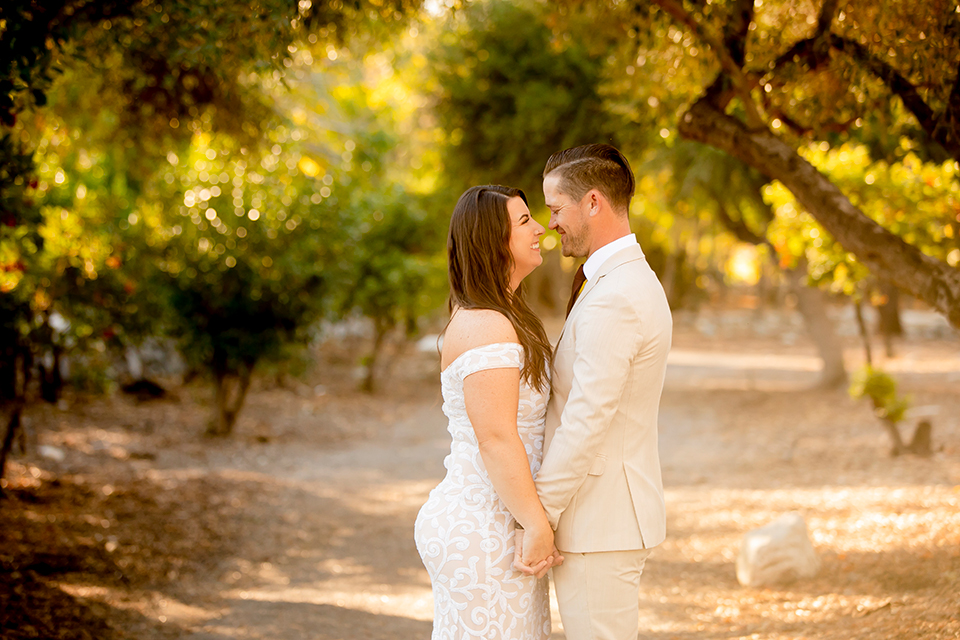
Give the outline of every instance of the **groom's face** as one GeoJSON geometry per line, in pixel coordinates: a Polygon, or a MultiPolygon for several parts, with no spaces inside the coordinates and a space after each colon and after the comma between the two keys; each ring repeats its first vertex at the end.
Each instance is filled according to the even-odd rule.
{"type": "Polygon", "coordinates": [[[589,228],[581,206],[582,202],[576,202],[568,195],[559,190],[559,176],[549,175],[544,179],[543,186],[545,201],[551,212],[549,228],[559,233],[561,239],[562,255],[570,257],[586,257],[589,252],[589,228]]]}

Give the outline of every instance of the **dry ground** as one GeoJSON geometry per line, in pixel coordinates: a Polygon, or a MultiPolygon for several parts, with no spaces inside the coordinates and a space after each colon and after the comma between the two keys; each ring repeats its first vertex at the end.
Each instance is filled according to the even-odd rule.
{"type": "MultiPolygon", "coordinates": [[[[412,542],[412,525],[417,509],[443,473],[441,462],[448,444],[439,407],[434,359],[420,354],[402,361],[388,390],[375,398],[352,393],[349,359],[330,362],[306,384],[279,389],[260,381],[231,441],[211,441],[201,437],[212,394],[201,384],[177,388],[172,399],[139,404],[125,397],[70,401],[61,408],[38,404],[28,410],[33,443],[56,447],[66,454],[62,462],[39,456],[36,448],[13,459],[0,512],[0,634],[3,638],[272,639],[409,639],[429,637],[432,606],[429,584],[412,542]]],[[[760,339],[721,341],[678,330],[662,407],[662,455],[669,514],[669,538],[647,563],[642,600],[642,637],[663,639],[960,638],[960,341],[912,342],[901,345],[899,358],[888,363],[921,413],[932,415],[937,453],[930,458],[886,456],[886,438],[865,402],[852,401],[844,392],[810,391],[817,365],[811,347],[802,341],[790,347],[760,339]],[[793,509],[803,514],[824,565],[818,577],[777,588],[743,588],[736,582],[734,564],[742,533],[793,509]]]]}

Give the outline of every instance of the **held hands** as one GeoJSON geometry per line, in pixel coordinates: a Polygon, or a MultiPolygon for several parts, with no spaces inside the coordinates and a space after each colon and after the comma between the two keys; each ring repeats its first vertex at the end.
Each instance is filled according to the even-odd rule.
{"type": "Polygon", "coordinates": [[[553,541],[553,531],[548,529],[544,532],[539,532],[533,528],[529,531],[517,528],[515,532],[515,556],[513,565],[515,569],[526,575],[532,575],[539,579],[543,577],[551,567],[563,564],[563,558],[553,541]]]}

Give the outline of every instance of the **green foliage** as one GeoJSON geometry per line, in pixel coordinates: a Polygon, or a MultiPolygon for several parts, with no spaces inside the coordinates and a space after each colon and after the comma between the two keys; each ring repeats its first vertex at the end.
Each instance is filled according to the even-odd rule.
{"type": "Polygon", "coordinates": [[[854,374],[849,391],[852,398],[869,398],[872,402],[876,416],[895,425],[902,420],[910,404],[910,398],[898,395],[896,381],[888,374],[869,365],[866,365],[854,374]]]}
{"type": "MultiPolygon", "coordinates": [[[[822,143],[803,148],[804,156],[822,171],[866,214],[886,228],[919,248],[925,253],[955,267],[960,264],[960,186],[956,161],[942,163],[924,162],[916,155],[905,152],[897,162],[874,161],[867,146],[849,143],[834,149],[822,143]]],[[[827,232],[809,216],[782,185],[776,182],[765,189],[765,197],[776,210],[776,219],[769,234],[784,264],[791,264],[802,255],[808,260],[811,280],[835,292],[851,296],[861,296],[869,272],[855,257],[839,246],[827,232]]],[[[908,138],[900,142],[910,147],[908,138]]]]}
{"type": "Polygon", "coordinates": [[[224,132],[206,132],[211,120],[201,116],[191,135],[151,164],[137,162],[124,139],[110,139],[116,120],[106,104],[93,116],[62,110],[56,93],[52,108],[63,120],[42,119],[46,128],[38,154],[42,176],[38,189],[45,197],[47,250],[39,256],[36,268],[46,275],[36,289],[47,307],[69,318],[72,345],[81,334],[96,348],[104,336],[134,344],[145,336],[171,328],[191,363],[226,375],[280,354],[285,343],[305,339],[308,325],[323,316],[335,317],[357,310],[377,320],[414,326],[417,317],[437,303],[439,265],[435,256],[442,243],[418,203],[385,176],[396,141],[382,132],[390,129],[367,104],[367,93],[359,85],[363,63],[346,57],[315,70],[310,47],[295,54],[290,81],[263,80],[260,98],[276,112],[276,123],[255,148],[224,132]]]}
{"type": "Polygon", "coordinates": [[[64,62],[81,58],[121,86],[126,105],[125,116],[162,122],[199,116],[198,109],[208,105],[222,106],[222,115],[241,115],[240,123],[257,125],[257,121],[241,119],[250,112],[236,107],[247,96],[241,76],[246,72],[282,71],[291,58],[290,46],[298,40],[342,44],[359,31],[368,31],[384,37],[390,28],[419,7],[419,0],[365,0],[324,2],[272,0],[240,5],[209,0],[112,0],[93,2],[82,0],[28,0],[0,8],[3,37],[0,42],[0,120],[11,126],[16,114],[32,102],[43,107],[53,74],[60,71],[64,62]]]}
{"type": "Polygon", "coordinates": [[[31,154],[24,152],[20,143],[15,141],[9,133],[0,138],[0,298],[6,299],[4,305],[28,304],[28,297],[23,290],[13,293],[24,276],[26,265],[23,260],[40,249],[43,241],[36,228],[42,217],[32,197],[36,184],[27,176],[32,168],[31,154]]]}
{"type": "Polygon", "coordinates": [[[359,215],[356,241],[352,243],[345,263],[348,267],[343,273],[339,311],[342,316],[354,309],[384,328],[403,326],[406,334],[415,335],[418,319],[438,306],[445,292],[445,264],[442,253],[436,251],[443,241],[443,225],[432,223],[417,202],[406,198],[397,187],[385,192],[360,192],[355,208],[359,215]]]}
{"type": "Polygon", "coordinates": [[[557,38],[547,24],[547,9],[541,4],[488,0],[470,5],[447,21],[438,35],[440,44],[431,55],[440,90],[437,107],[440,126],[448,135],[444,158],[445,171],[457,194],[472,183],[500,183],[523,188],[532,199],[538,197],[542,167],[550,154],[564,148],[597,141],[614,141],[616,123],[604,110],[598,90],[604,54],[590,52],[575,39],[557,38]]]}
{"type": "Polygon", "coordinates": [[[297,165],[308,161],[284,128],[273,131],[274,147],[259,159],[222,137],[199,135],[181,157],[171,157],[173,185],[160,180],[157,188],[166,207],[156,213],[156,222],[151,221],[149,208],[144,210],[144,226],[156,225],[153,231],[164,240],[158,267],[171,281],[170,309],[174,310],[184,352],[195,364],[213,364],[218,371],[234,372],[243,363],[251,365],[263,357],[276,354],[284,342],[296,338],[305,325],[323,314],[324,272],[329,268],[339,226],[336,208],[320,196],[324,176],[310,176],[301,172],[297,165]]]}
{"type": "Polygon", "coordinates": [[[758,172],[712,148],[688,141],[672,141],[643,154],[644,161],[638,164],[637,172],[641,175],[636,206],[641,228],[649,229],[649,240],[645,246],[662,247],[668,261],[680,262],[679,267],[691,272],[685,278],[691,287],[686,291],[667,292],[672,304],[695,303],[698,296],[731,285],[756,284],[760,268],[751,260],[743,260],[746,255],[758,256],[765,252],[766,232],[773,216],[770,207],[762,199],[761,190],[768,180],[758,172]]]}
{"type": "MultiPolygon", "coordinates": [[[[617,135],[632,157],[649,157],[678,142],[676,131],[676,116],[716,73],[717,65],[711,53],[652,3],[585,2],[581,0],[567,0],[550,4],[550,23],[554,25],[555,37],[581,42],[604,58],[599,89],[607,111],[619,120],[617,135]]],[[[704,8],[714,16],[724,9],[717,2],[704,8]]]]}
{"type": "Polygon", "coordinates": [[[261,359],[282,357],[315,320],[357,310],[414,325],[417,315],[436,301],[436,242],[419,204],[398,185],[396,172],[387,171],[397,142],[370,102],[364,62],[341,47],[349,41],[361,52],[389,34],[420,3],[407,0],[299,3],[271,0],[250,7],[219,2],[138,2],[30,4],[3,12],[4,46],[21,47],[7,71],[19,79],[4,88],[14,130],[5,136],[0,177],[0,303],[5,312],[3,330],[17,331],[35,353],[55,342],[79,363],[74,381],[104,389],[100,354],[166,331],[174,333],[190,363],[214,370],[219,385],[232,375],[244,378],[235,400],[220,403],[235,416],[252,368],[261,359]],[[67,319],[57,332],[49,327],[52,316],[67,319]],[[384,278],[381,291],[367,278],[384,278]],[[55,67],[65,76],[51,80],[55,67]]]}
{"type": "MultiPolygon", "coordinates": [[[[954,3],[848,0],[837,5],[829,33],[836,35],[828,58],[812,66],[809,50],[763,76],[764,107],[772,117],[781,117],[777,132],[801,141],[824,140],[836,147],[850,139],[869,145],[872,158],[894,162],[904,157],[907,150],[899,142],[904,136],[911,140],[923,159],[941,163],[949,157],[925,132],[900,99],[891,98],[891,87],[873,73],[869,57],[887,63],[915,87],[919,87],[929,108],[941,113],[950,99],[960,54],[960,18],[954,3]],[[837,46],[837,37],[860,46],[837,46]]],[[[756,9],[756,26],[747,42],[749,70],[762,70],[794,44],[812,35],[811,22],[802,18],[814,19],[820,7],[789,0],[765,3],[756,9]]]]}

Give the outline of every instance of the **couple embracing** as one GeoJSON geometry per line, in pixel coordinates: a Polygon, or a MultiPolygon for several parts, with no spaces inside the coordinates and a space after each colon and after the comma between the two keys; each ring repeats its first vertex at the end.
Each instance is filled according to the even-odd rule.
{"type": "Polygon", "coordinates": [[[628,213],[636,182],[628,162],[615,147],[595,143],[551,155],[544,170],[543,191],[551,213],[549,227],[560,233],[563,255],[587,259],[577,272],[563,330],[554,350],[540,321],[523,299],[521,281],[541,263],[539,240],[545,229],[531,217],[523,191],[501,186],[471,187],[460,198],[451,217],[448,245],[451,318],[445,332],[441,356],[441,386],[453,446],[444,463],[447,473],[418,514],[414,531],[417,547],[431,579],[436,607],[432,640],[547,640],[551,631],[547,570],[551,569],[567,640],[637,640],[640,577],[648,554],[665,538],[665,512],[657,443],[658,409],[673,327],[664,292],[630,229],[628,213]]]}

